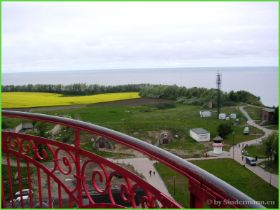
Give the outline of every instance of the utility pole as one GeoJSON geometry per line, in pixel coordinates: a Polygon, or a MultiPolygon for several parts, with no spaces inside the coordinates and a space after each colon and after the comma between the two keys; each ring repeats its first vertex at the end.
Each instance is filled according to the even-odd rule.
{"type": "Polygon", "coordinates": [[[221,84],[221,74],[219,73],[217,73],[217,77],[216,81],[217,87],[217,111],[218,117],[219,117],[221,106],[221,98],[220,94],[221,84]]]}
{"type": "Polygon", "coordinates": [[[235,134],[234,130],[233,133],[233,159],[234,161],[234,157],[235,149],[234,151],[235,147],[234,149],[235,145],[235,141],[234,143],[235,138],[234,140],[235,134]]]}
{"type": "Polygon", "coordinates": [[[272,183],[272,172],[268,172],[270,173],[270,182],[269,180],[270,186],[272,185],[271,181],[272,183]]]}

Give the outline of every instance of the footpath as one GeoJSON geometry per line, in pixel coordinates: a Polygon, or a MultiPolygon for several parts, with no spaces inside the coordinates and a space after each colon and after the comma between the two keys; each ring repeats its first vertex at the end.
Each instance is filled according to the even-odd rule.
{"type": "Polygon", "coordinates": [[[263,127],[255,123],[244,109],[244,106],[239,107],[239,108],[242,113],[247,119],[247,124],[251,126],[255,127],[263,131],[264,135],[258,138],[249,141],[241,142],[238,146],[238,144],[233,147],[230,148],[231,159],[232,158],[239,163],[244,166],[251,171],[268,183],[269,183],[273,186],[278,189],[278,176],[277,174],[273,174],[264,170],[264,169],[258,166],[251,166],[247,164],[245,164],[245,158],[242,158],[242,149],[243,149],[242,145],[254,145],[261,144],[262,140],[272,134],[274,131],[263,127]]]}
{"type": "Polygon", "coordinates": [[[170,197],[172,197],[168,191],[162,179],[155,168],[154,169],[154,165],[155,161],[153,161],[147,158],[130,158],[128,159],[110,159],[110,161],[120,164],[125,164],[133,166],[134,168],[138,173],[143,175],[147,182],[160,191],[170,197]],[[149,174],[150,170],[152,171],[151,175],[149,174]],[[155,174],[153,173],[154,171],[155,173],[155,174]]]}

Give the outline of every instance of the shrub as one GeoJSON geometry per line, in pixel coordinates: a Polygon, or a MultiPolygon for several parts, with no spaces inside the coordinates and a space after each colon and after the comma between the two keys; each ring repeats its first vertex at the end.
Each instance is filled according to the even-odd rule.
{"type": "Polygon", "coordinates": [[[233,131],[232,126],[230,123],[223,123],[219,125],[217,129],[217,131],[220,137],[221,136],[223,138],[227,136],[228,135],[233,131]]]}
{"type": "Polygon", "coordinates": [[[270,160],[271,160],[275,159],[274,160],[276,163],[278,160],[278,134],[274,133],[272,133],[272,134],[263,140],[264,150],[265,154],[268,156],[270,160]]]}

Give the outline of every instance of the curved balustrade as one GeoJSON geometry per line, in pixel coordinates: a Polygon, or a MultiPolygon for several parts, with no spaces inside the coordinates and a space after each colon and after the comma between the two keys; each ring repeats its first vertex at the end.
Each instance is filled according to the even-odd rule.
{"type": "Polygon", "coordinates": [[[28,119],[34,121],[41,121],[62,125],[74,129],[74,144],[68,144],[36,136],[6,131],[2,131],[2,160],[6,167],[8,178],[2,185],[2,207],[60,207],[99,208],[127,207],[144,208],[181,208],[180,204],[154,187],[138,176],[124,168],[102,157],[82,149],[80,145],[80,134],[85,131],[91,134],[101,136],[140,152],[166,165],[186,177],[189,181],[190,201],[190,207],[202,207],[206,204],[211,207],[240,207],[265,208],[249,197],[228,184],[191,163],[157,147],[137,139],[112,130],[88,123],[60,117],[13,111],[2,111],[2,117],[28,119]],[[18,183],[20,191],[19,199],[14,198],[12,170],[16,170],[18,175],[18,183]],[[24,193],[21,189],[25,188],[23,179],[27,180],[29,190],[35,188],[37,192],[31,191],[28,199],[24,199],[24,193]],[[21,164],[26,165],[26,171],[22,172],[21,164]]]}

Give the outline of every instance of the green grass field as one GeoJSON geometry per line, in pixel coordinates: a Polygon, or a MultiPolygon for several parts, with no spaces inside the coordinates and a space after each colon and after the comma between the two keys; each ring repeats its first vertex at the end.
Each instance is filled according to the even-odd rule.
{"type": "MultiPolygon", "coordinates": [[[[135,137],[153,143],[157,141],[156,137],[149,135],[149,132],[154,131],[159,132],[163,130],[168,130],[174,135],[178,134],[179,138],[175,139],[169,145],[163,145],[165,149],[172,150],[180,150],[179,153],[198,153],[207,149],[204,144],[198,143],[189,137],[189,129],[191,128],[202,127],[210,131],[212,138],[217,134],[217,128],[219,124],[223,122],[215,117],[207,118],[200,118],[199,113],[200,107],[187,105],[177,104],[175,108],[163,109],[159,109],[152,105],[141,106],[123,105],[119,105],[117,104],[113,106],[104,104],[104,106],[95,106],[71,109],[52,111],[45,111],[44,113],[52,115],[70,115],[72,118],[100,125],[135,137]]],[[[245,121],[240,117],[240,125],[234,126],[235,134],[235,143],[255,138],[254,134],[246,136],[242,133],[245,121]]],[[[240,116],[241,116],[236,108],[237,107],[225,107],[221,110],[225,112],[235,112],[240,116]]],[[[232,144],[232,136],[230,135],[226,138],[224,143],[228,144],[232,144]]]]}
{"type": "Polygon", "coordinates": [[[267,158],[265,154],[265,150],[263,145],[261,144],[259,145],[252,145],[245,148],[246,153],[248,156],[255,157],[257,156],[259,158],[267,158]]]}
{"type": "MultiPolygon", "coordinates": [[[[230,159],[216,159],[214,160],[207,160],[191,161],[196,165],[211,173],[216,176],[225,181],[233,186],[251,197],[257,201],[274,201],[276,205],[268,205],[265,207],[277,207],[278,203],[278,190],[267,183],[250,171],[234,161],[230,159]]],[[[156,169],[160,174],[166,185],[171,195],[174,196],[175,200],[185,207],[189,207],[189,198],[188,185],[187,178],[173,171],[162,164],[156,164],[156,169]],[[175,196],[174,193],[174,189],[173,176],[175,176],[175,196]]]]}
{"type": "Polygon", "coordinates": [[[266,161],[264,161],[258,164],[258,166],[262,167],[265,170],[271,173],[278,174],[279,174],[278,165],[279,164],[274,161],[268,160],[266,161]]]}
{"type": "MultiPolygon", "coordinates": [[[[184,158],[202,155],[201,153],[211,150],[212,146],[208,144],[197,143],[196,141],[189,137],[189,129],[202,127],[211,132],[211,139],[217,135],[217,128],[220,123],[224,123],[224,121],[218,120],[214,113],[212,117],[208,118],[203,118],[199,117],[200,107],[180,104],[176,104],[173,108],[159,108],[156,104],[144,105],[138,105],[136,101],[134,105],[104,104],[98,106],[70,107],[66,109],[58,110],[51,110],[39,111],[51,115],[70,116],[73,118],[110,128],[149,142],[155,144],[158,140],[156,136],[150,134],[156,132],[160,133],[163,130],[168,130],[173,136],[178,135],[178,138],[173,138],[173,142],[167,145],[162,145],[162,147],[184,158]]],[[[72,97],[55,94],[45,93],[17,93],[3,93],[3,102],[4,108],[9,105],[10,108],[14,106],[16,107],[49,106],[54,106],[56,102],[61,105],[79,103],[94,103],[109,100],[119,100],[127,98],[138,98],[138,93],[125,93],[103,94],[92,96],[80,96],[72,97]]],[[[246,122],[237,107],[223,107],[221,111],[225,113],[236,113],[240,121],[239,125],[234,126],[235,135],[229,135],[223,140],[228,149],[233,143],[233,137],[235,144],[244,141],[256,138],[255,134],[245,136],[242,132],[246,122]]],[[[14,125],[13,121],[7,121],[7,124],[14,125]]],[[[163,103],[159,98],[156,103],[163,103]]]]}
{"type": "Polygon", "coordinates": [[[138,92],[114,93],[99,94],[95,95],[85,96],[65,96],[61,94],[48,93],[28,92],[3,92],[2,95],[2,108],[26,108],[37,107],[60,106],[65,105],[86,104],[90,104],[104,102],[108,102],[120,100],[132,99],[140,97],[138,92]]]}
{"type": "Polygon", "coordinates": [[[245,109],[253,120],[261,120],[261,113],[262,107],[248,106],[246,106],[245,109]]]}
{"type": "MultiPolygon", "coordinates": [[[[113,105],[109,103],[107,104],[79,107],[73,107],[69,106],[67,109],[59,110],[50,110],[46,107],[45,111],[40,110],[40,112],[52,115],[66,116],[70,116],[73,118],[107,127],[149,142],[155,144],[158,140],[156,135],[151,135],[152,132],[160,132],[163,130],[167,130],[171,132],[173,136],[178,135],[178,138],[174,138],[170,144],[166,145],[162,145],[162,147],[182,157],[191,157],[199,155],[203,152],[211,150],[212,146],[209,144],[198,143],[189,137],[189,129],[201,127],[207,129],[211,134],[211,139],[217,135],[217,128],[220,123],[224,123],[224,121],[218,120],[214,113],[212,117],[208,118],[203,118],[199,117],[199,111],[202,109],[198,106],[194,106],[178,104],[172,108],[159,108],[157,104],[143,105],[138,105],[137,101],[132,105],[121,105],[117,103],[113,105]]],[[[223,107],[221,111],[227,113],[237,113],[237,115],[240,120],[240,124],[234,127],[235,132],[234,139],[234,144],[244,141],[256,138],[256,135],[249,135],[245,136],[242,132],[246,122],[237,108],[238,107],[223,107]]],[[[233,144],[233,136],[229,135],[223,142],[229,146],[229,145],[233,144]]],[[[137,93],[124,93],[126,97],[131,94],[134,97],[138,97],[137,93]]],[[[112,96],[112,94],[103,94],[101,95],[95,95],[105,97],[112,96]]],[[[93,96],[84,96],[80,97],[70,97],[71,98],[82,98],[95,97],[93,96]]],[[[6,124],[11,125],[16,125],[11,121],[7,121],[6,124]]],[[[56,98],[68,99],[68,97],[61,96],[56,98]]],[[[25,106],[32,106],[33,100],[25,106]]],[[[48,94],[52,99],[54,94],[48,94]]],[[[38,93],[39,97],[43,93],[38,93]]],[[[29,99],[25,99],[26,104],[29,99]]],[[[162,103],[160,99],[157,103],[162,103]]],[[[19,101],[18,103],[23,103],[23,101],[19,101]]],[[[45,106],[50,100],[43,105],[45,106]]]]}
{"type": "Polygon", "coordinates": [[[213,159],[215,160],[197,161],[191,161],[196,165],[213,174],[243,192],[251,197],[257,201],[275,201],[275,205],[268,205],[267,207],[278,207],[278,190],[271,186],[249,170],[245,168],[236,162],[231,159],[213,159]]]}
{"type": "Polygon", "coordinates": [[[154,165],[164,182],[171,196],[180,204],[185,208],[189,208],[189,196],[190,198],[188,187],[188,179],[182,175],[176,172],[164,165],[160,163],[157,163],[154,165]],[[175,180],[175,186],[174,183],[174,178],[175,180]]]}

